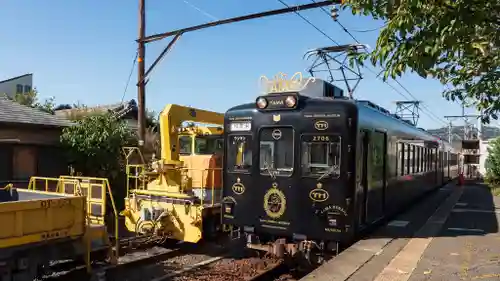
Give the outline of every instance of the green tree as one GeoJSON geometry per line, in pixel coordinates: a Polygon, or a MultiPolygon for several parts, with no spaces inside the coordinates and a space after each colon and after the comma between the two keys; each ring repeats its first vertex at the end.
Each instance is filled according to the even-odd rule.
{"type": "Polygon", "coordinates": [[[486,180],[491,184],[498,187],[500,184],[500,138],[497,138],[489,142],[488,156],[485,162],[486,176],[486,180]]]}
{"type": "Polygon", "coordinates": [[[379,35],[375,49],[370,54],[359,56],[360,62],[369,57],[374,65],[379,64],[385,68],[384,78],[401,76],[407,69],[424,77],[434,77],[449,88],[442,93],[449,100],[460,100],[469,106],[475,106],[484,112],[483,121],[489,123],[490,117],[497,119],[497,113],[500,108],[500,35],[500,0],[443,0],[439,1],[423,0],[413,0],[409,1],[391,0],[370,1],[366,0],[346,0],[343,8],[350,7],[354,14],[372,15],[376,19],[381,19],[387,21],[379,35]]]}
{"type": "Polygon", "coordinates": [[[121,156],[121,148],[131,143],[134,139],[134,135],[125,122],[114,118],[110,113],[89,115],[77,121],[77,125],[63,129],[61,137],[61,142],[68,152],[69,158],[76,172],[80,172],[86,176],[92,176],[105,177],[111,180],[116,179],[123,170],[123,162],[121,156]]]}
{"type": "Polygon", "coordinates": [[[55,98],[51,97],[42,101],[39,101],[38,96],[38,92],[35,88],[30,91],[26,93],[16,93],[12,99],[14,101],[20,104],[34,108],[37,108],[48,113],[54,114],[55,102],[55,98]]]}

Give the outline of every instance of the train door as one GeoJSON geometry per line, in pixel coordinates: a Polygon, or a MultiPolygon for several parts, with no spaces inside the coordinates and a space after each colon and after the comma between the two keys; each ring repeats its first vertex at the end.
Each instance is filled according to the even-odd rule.
{"type": "Polygon", "coordinates": [[[292,206],[300,206],[297,202],[296,192],[299,187],[292,177],[294,172],[295,160],[295,132],[293,127],[289,126],[282,126],[276,127],[263,127],[259,133],[259,174],[255,179],[255,189],[252,193],[252,197],[257,201],[252,202],[257,206],[265,206],[258,214],[260,220],[258,224],[272,232],[279,232],[287,230],[297,212],[300,212],[292,206]]]}
{"type": "Polygon", "coordinates": [[[359,202],[358,207],[358,225],[361,229],[366,225],[367,221],[367,215],[368,207],[367,209],[368,197],[368,164],[369,140],[369,136],[367,131],[361,131],[359,136],[360,142],[359,148],[358,169],[359,176],[358,181],[359,188],[358,191],[359,193],[358,198],[359,202]]]}
{"type": "Polygon", "coordinates": [[[365,188],[366,200],[366,221],[370,223],[374,222],[383,217],[384,213],[385,173],[386,139],[386,133],[375,131],[365,134],[365,143],[364,150],[366,155],[364,158],[366,170],[365,175],[365,184],[367,188],[365,188]]]}

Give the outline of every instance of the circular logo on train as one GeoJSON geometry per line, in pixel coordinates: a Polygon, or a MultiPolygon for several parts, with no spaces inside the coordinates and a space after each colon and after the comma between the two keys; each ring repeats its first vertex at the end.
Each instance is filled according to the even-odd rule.
{"type": "Polygon", "coordinates": [[[241,179],[239,178],[238,177],[236,183],[233,184],[232,189],[235,194],[240,195],[244,193],[245,191],[245,186],[241,183],[241,179]]]}
{"type": "Polygon", "coordinates": [[[282,216],[286,209],[286,198],[284,194],[281,190],[277,189],[277,184],[274,183],[272,188],[268,190],[264,196],[264,209],[267,215],[271,218],[276,219],[282,216]]]}

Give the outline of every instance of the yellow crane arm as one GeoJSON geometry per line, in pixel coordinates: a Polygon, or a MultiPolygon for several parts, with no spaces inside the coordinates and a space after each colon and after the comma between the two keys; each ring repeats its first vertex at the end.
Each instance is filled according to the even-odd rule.
{"type": "Polygon", "coordinates": [[[160,128],[161,150],[161,159],[168,161],[179,161],[179,157],[178,130],[181,127],[182,123],[188,121],[206,124],[210,124],[223,126],[224,118],[224,114],[215,112],[192,108],[174,104],[168,104],[163,110],[160,115],[160,128]]]}

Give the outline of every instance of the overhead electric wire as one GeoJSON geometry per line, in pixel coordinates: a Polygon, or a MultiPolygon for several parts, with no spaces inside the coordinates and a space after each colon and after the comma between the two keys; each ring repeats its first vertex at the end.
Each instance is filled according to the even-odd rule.
{"type": "Polygon", "coordinates": [[[138,56],[138,52],[136,50],[135,56],[133,60],[132,66],[126,83],[124,91],[122,95],[121,101],[122,103],[124,99],[132,76],[138,56]]]}
{"type": "MultiPolygon", "coordinates": [[[[441,123],[447,124],[447,122],[433,113],[425,104],[418,105],[423,109],[422,112],[436,121],[443,122],[441,123]],[[432,115],[433,116],[429,116],[429,114],[432,115]]],[[[404,95],[398,90],[387,82],[379,77],[380,74],[376,74],[373,70],[366,66],[364,67],[376,75],[376,77],[384,83],[388,85],[399,94],[407,99],[409,98],[404,95]]],[[[345,31],[356,43],[361,44],[353,34],[342,24],[337,20],[334,21],[343,29],[344,33],[345,31]]],[[[418,100],[410,91],[397,80],[393,79],[399,86],[415,100],[418,100]]],[[[320,7],[322,11],[330,17],[331,15],[324,7],[320,7]]],[[[287,6],[289,6],[281,0],[276,0],[287,6]]],[[[381,66],[383,72],[387,70],[381,66]]],[[[314,0],[310,0],[314,3],[317,2],[314,0]]],[[[335,44],[339,45],[337,42],[333,41],[335,44]]],[[[315,29],[318,29],[318,27],[314,26],[315,29]]],[[[313,23],[308,23],[311,24],[313,23]]]]}
{"type": "MultiPolygon", "coordinates": [[[[293,12],[298,16],[317,31],[337,45],[341,45],[325,32],[299,13],[297,10],[293,12]]],[[[375,71],[365,66],[365,68],[375,75],[375,78],[377,78],[390,87],[397,93],[406,99],[411,100],[408,97],[395,87],[386,81],[381,78],[375,71]]],[[[420,106],[423,110],[422,112],[432,119],[447,124],[447,123],[437,116],[425,105],[421,104],[420,106]]],[[[197,7],[186,0],[181,0],[187,5],[208,17],[215,20],[218,20],[218,18],[205,11],[198,7],[197,7]]],[[[336,19],[337,24],[356,42],[359,44],[361,44],[357,38],[349,32],[349,30],[336,19]]],[[[415,100],[418,100],[411,92],[398,81],[395,79],[393,79],[399,86],[415,100]]],[[[287,3],[282,0],[276,0],[288,8],[291,8],[287,3]]],[[[330,14],[324,7],[320,7],[323,12],[330,16],[330,14]]],[[[310,0],[314,3],[318,3],[314,0],[310,0]]],[[[376,29],[384,28],[384,26],[376,29]]],[[[383,68],[382,72],[386,70],[383,68]]],[[[367,32],[371,30],[365,31],[367,32]]]]}

